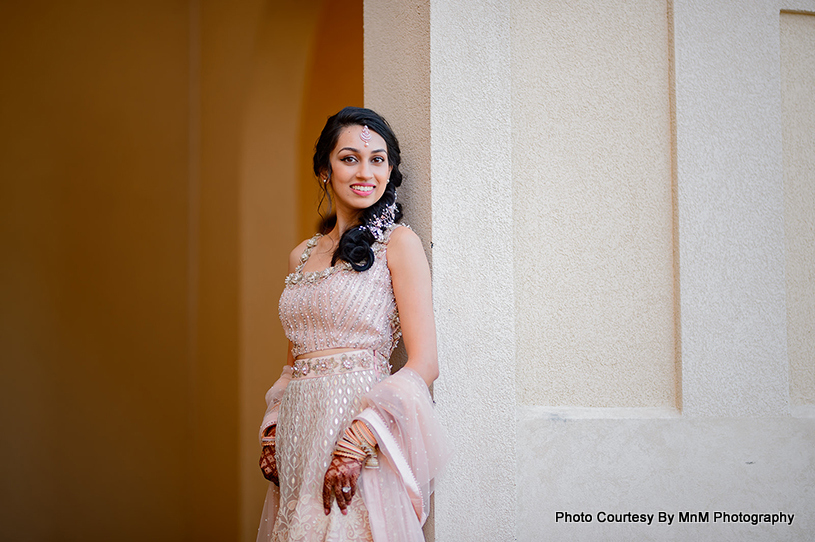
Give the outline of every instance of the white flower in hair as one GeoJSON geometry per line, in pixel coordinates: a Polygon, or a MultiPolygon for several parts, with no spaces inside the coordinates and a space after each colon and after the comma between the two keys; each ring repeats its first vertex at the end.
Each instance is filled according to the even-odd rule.
{"type": "Polygon", "coordinates": [[[394,202],[387,206],[385,208],[381,214],[364,225],[360,226],[360,229],[369,231],[374,237],[379,242],[383,241],[386,231],[392,227],[395,221],[396,209],[395,193],[394,196],[394,202]]]}

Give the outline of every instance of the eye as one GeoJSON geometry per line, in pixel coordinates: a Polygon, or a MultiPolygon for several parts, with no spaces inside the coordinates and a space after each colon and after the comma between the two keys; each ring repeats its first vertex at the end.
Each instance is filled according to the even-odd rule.
{"type": "Polygon", "coordinates": [[[386,161],[384,157],[382,156],[376,156],[372,158],[372,161],[375,163],[383,163],[386,161]]]}
{"type": "Polygon", "coordinates": [[[356,162],[356,157],[352,155],[347,155],[349,156],[342,157],[341,156],[340,161],[347,163],[351,163],[356,162]]]}

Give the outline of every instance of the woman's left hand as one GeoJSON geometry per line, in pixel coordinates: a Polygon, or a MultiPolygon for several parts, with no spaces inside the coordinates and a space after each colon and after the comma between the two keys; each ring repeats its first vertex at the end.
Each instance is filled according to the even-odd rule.
{"type": "Polygon", "coordinates": [[[333,456],[331,463],[326,473],[324,481],[323,494],[324,507],[326,516],[330,513],[332,501],[336,498],[338,506],[343,514],[347,514],[347,508],[354,496],[357,488],[357,481],[363,465],[364,461],[340,456],[333,456]]]}

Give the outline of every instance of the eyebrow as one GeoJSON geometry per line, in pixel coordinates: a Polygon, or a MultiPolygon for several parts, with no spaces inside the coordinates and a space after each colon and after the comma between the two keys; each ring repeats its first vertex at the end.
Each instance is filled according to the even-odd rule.
{"type": "MultiPolygon", "coordinates": [[[[360,150],[352,147],[343,147],[337,152],[348,151],[354,152],[360,154],[361,152],[360,150]]],[[[384,149],[376,149],[371,151],[372,154],[377,153],[383,153],[387,154],[387,151],[384,149]]]]}

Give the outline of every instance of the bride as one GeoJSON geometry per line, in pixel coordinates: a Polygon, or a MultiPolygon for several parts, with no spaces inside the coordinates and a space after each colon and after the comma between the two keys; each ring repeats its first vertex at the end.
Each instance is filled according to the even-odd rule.
{"type": "Polygon", "coordinates": [[[402,181],[399,143],[387,122],[372,110],[348,107],[329,118],[317,142],[313,161],[315,174],[336,211],[336,225],[325,235],[318,234],[294,248],[289,259],[289,273],[279,305],[280,318],[289,341],[288,362],[281,377],[266,394],[267,410],[260,430],[262,449],[260,467],[270,482],[258,535],[258,541],[421,541],[434,479],[451,455],[445,433],[434,414],[428,386],[439,376],[429,267],[418,235],[398,222],[403,215],[395,194],[402,181]],[[405,366],[391,376],[389,359],[401,336],[408,356],[405,366]]]}

